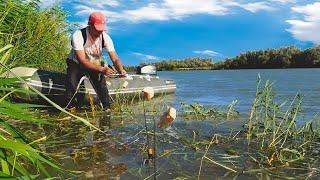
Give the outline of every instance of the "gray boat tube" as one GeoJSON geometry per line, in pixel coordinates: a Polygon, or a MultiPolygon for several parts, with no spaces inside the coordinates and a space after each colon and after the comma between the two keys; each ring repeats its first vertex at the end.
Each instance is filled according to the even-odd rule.
{"type": "MultiPolygon", "coordinates": [[[[143,94],[142,90],[146,87],[152,87],[154,90],[155,96],[170,94],[175,93],[176,89],[176,85],[173,79],[165,78],[161,78],[155,75],[142,74],[138,75],[134,74],[135,75],[129,75],[126,77],[106,77],[106,83],[108,88],[110,99],[114,101],[117,96],[141,100],[143,99],[143,94]]],[[[18,67],[11,69],[13,73],[21,77],[26,77],[27,83],[35,88],[45,95],[54,102],[58,104],[62,105],[66,104],[65,91],[66,74],[56,72],[40,70],[35,68],[21,67],[18,67]]],[[[18,101],[28,102],[35,103],[44,103],[41,97],[36,94],[32,93],[27,94],[23,93],[14,93],[14,99],[18,101]]],[[[84,82],[84,86],[80,86],[79,93],[85,93],[85,102],[83,103],[88,103],[88,96],[89,94],[93,96],[95,101],[98,102],[97,96],[89,80],[85,78],[84,82]]],[[[13,76],[8,72],[1,75],[2,78],[9,78],[13,76]]],[[[19,87],[28,88],[26,85],[17,83],[19,87]]]]}

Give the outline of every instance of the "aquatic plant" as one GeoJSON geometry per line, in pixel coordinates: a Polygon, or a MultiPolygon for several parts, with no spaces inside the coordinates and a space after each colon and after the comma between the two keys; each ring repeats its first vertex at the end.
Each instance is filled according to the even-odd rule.
{"type": "MultiPolygon", "coordinates": [[[[268,79],[262,86],[260,76],[258,76],[257,82],[256,95],[251,107],[247,122],[244,125],[244,134],[249,148],[258,148],[256,153],[249,153],[250,158],[260,166],[261,170],[272,177],[281,177],[281,171],[276,172],[278,174],[270,173],[267,169],[271,167],[277,167],[284,170],[284,171],[297,168],[302,170],[306,163],[318,158],[312,156],[314,149],[319,149],[319,119],[315,119],[309,122],[301,123],[303,110],[302,105],[302,96],[298,92],[291,101],[287,100],[282,103],[277,102],[277,97],[273,89],[273,85],[268,79]],[[296,123],[300,121],[300,125],[296,123]]],[[[316,173],[312,169],[314,165],[308,164],[309,168],[303,170],[308,173],[305,177],[316,173]]],[[[241,133],[237,135],[240,137],[241,133]]],[[[248,173],[251,172],[249,169],[248,173]]]]}
{"type": "Polygon", "coordinates": [[[210,119],[221,120],[228,120],[233,119],[239,117],[239,112],[237,112],[234,108],[237,102],[237,100],[235,100],[231,102],[231,103],[228,107],[227,111],[221,108],[217,108],[215,107],[211,108],[209,107],[205,107],[204,105],[197,103],[190,104],[182,103],[181,102],[183,113],[184,114],[182,114],[185,119],[194,120],[206,120],[210,119]]]}
{"type": "Polygon", "coordinates": [[[198,179],[204,176],[202,170],[204,164],[212,164],[228,171],[224,177],[235,178],[242,174],[246,174],[258,178],[285,178],[287,179],[317,177],[320,172],[318,167],[319,161],[319,141],[320,134],[319,117],[303,124],[302,113],[302,97],[298,92],[290,102],[288,98],[284,103],[279,103],[272,84],[269,79],[262,85],[260,76],[258,76],[257,83],[256,94],[246,121],[243,125],[243,129],[235,132],[231,130],[229,136],[221,134],[218,141],[216,133],[212,138],[210,142],[204,141],[198,142],[198,144],[205,144],[205,147],[197,146],[199,152],[202,152],[202,156],[198,175],[198,179]],[[212,154],[207,155],[215,149],[222,149],[233,159],[231,162],[225,162],[220,156],[212,154]],[[256,162],[256,167],[251,164],[256,162]],[[218,144],[223,147],[219,148],[218,144]],[[212,145],[215,145],[213,150],[212,145]]]}
{"type": "Polygon", "coordinates": [[[246,134],[249,145],[253,139],[260,141],[260,145],[261,149],[267,148],[272,157],[268,157],[273,159],[272,161],[277,159],[282,162],[291,162],[296,160],[303,159],[301,145],[305,143],[299,136],[300,129],[297,125],[298,115],[302,112],[302,108],[301,104],[302,100],[302,96],[298,93],[294,98],[290,104],[286,106],[287,102],[280,104],[276,102],[275,98],[275,94],[272,88],[272,83],[267,80],[265,84],[262,88],[259,87],[261,80],[259,75],[256,96],[253,103],[248,121],[245,126],[246,128],[246,134]],[[284,108],[288,109],[284,112],[280,110],[284,108]],[[297,149],[296,147],[301,147],[297,149]]]}

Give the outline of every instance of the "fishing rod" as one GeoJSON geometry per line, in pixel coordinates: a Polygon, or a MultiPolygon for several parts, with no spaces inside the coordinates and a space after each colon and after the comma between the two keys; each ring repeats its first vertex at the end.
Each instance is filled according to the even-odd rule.
{"type": "Polygon", "coordinates": [[[156,165],[156,122],[155,118],[154,111],[152,111],[153,127],[153,147],[151,147],[150,142],[149,133],[148,135],[147,118],[146,113],[145,102],[146,100],[150,100],[152,99],[154,95],[154,91],[153,88],[149,87],[147,87],[143,89],[143,105],[145,122],[145,126],[147,134],[146,133],[147,139],[147,147],[148,147],[147,151],[148,155],[148,159],[145,163],[149,163],[150,159],[153,159],[153,175],[155,180],[156,178],[156,174],[157,170],[156,165]]]}
{"type": "Polygon", "coordinates": [[[156,160],[157,156],[156,155],[156,121],[154,115],[153,116],[153,137],[154,145],[153,143],[154,148],[153,146],[154,153],[153,158],[154,174],[154,179],[156,179],[156,171],[157,173],[156,160]]]}
{"type": "Polygon", "coordinates": [[[150,142],[148,130],[147,123],[146,113],[145,102],[145,98],[143,98],[143,106],[144,112],[145,128],[146,132],[147,144],[148,162],[153,156],[153,151],[151,147],[150,146],[150,142]]]}

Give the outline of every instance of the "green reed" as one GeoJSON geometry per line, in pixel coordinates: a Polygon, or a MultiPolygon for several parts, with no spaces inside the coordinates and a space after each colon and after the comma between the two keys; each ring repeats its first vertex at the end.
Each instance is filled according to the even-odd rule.
{"type": "Polygon", "coordinates": [[[265,149],[269,154],[269,161],[278,160],[281,162],[287,162],[302,159],[303,150],[302,145],[306,142],[301,136],[301,127],[296,126],[299,115],[302,111],[301,101],[302,103],[302,96],[298,93],[290,103],[286,102],[280,104],[276,102],[275,97],[276,97],[272,87],[272,84],[268,79],[262,87],[260,87],[261,80],[258,76],[256,96],[251,107],[248,120],[245,125],[247,139],[249,146],[252,141],[260,142],[260,149],[265,149]]]}
{"type": "MultiPolygon", "coordinates": [[[[1,89],[2,95],[0,101],[0,160],[1,164],[0,173],[0,178],[9,178],[18,177],[28,179],[35,179],[38,175],[37,170],[47,177],[51,177],[45,166],[48,165],[58,170],[63,170],[48,156],[39,150],[38,143],[44,140],[47,137],[43,137],[35,141],[29,139],[12,124],[13,120],[25,121],[30,123],[41,124],[50,124],[52,122],[35,117],[28,109],[32,107],[32,105],[22,104],[13,104],[5,99],[13,92],[19,91],[23,92],[23,90],[13,89],[9,87],[13,83],[19,79],[16,78],[9,79],[1,79],[1,89]],[[28,165],[33,164],[33,167],[28,165]]],[[[2,57],[0,62],[1,64],[6,63],[10,53],[10,49],[13,46],[6,46],[0,50],[2,57]]],[[[4,73],[3,68],[0,73],[4,73]]]]}
{"type": "MultiPolygon", "coordinates": [[[[71,173],[61,168],[61,166],[52,159],[45,151],[40,148],[40,144],[48,138],[46,136],[38,137],[35,141],[27,137],[27,133],[19,130],[21,128],[16,124],[19,122],[25,122],[37,125],[40,127],[47,126],[54,126],[54,121],[49,118],[39,118],[37,114],[29,110],[38,106],[27,104],[15,104],[11,102],[9,98],[11,94],[16,92],[25,93],[30,93],[25,89],[16,88],[15,83],[23,83],[29,87],[29,89],[36,93],[57,109],[83,123],[88,126],[101,132],[103,132],[86,120],[69,113],[59,106],[54,103],[34,88],[27,85],[24,79],[13,74],[12,74],[14,78],[0,78],[0,85],[1,96],[0,101],[0,178],[9,178],[34,179],[38,177],[52,177],[51,172],[50,174],[48,169],[61,172],[66,175],[71,173]]],[[[2,75],[5,71],[10,73],[10,69],[4,64],[9,62],[8,59],[13,46],[8,45],[0,49],[0,62],[1,66],[0,73],[2,75]]]]}
{"type": "MultiPolygon", "coordinates": [[[[201,163],[198,175],[198,180],[201,176],[201,171],[203,164],[213,164],[223,169],[227,170],[228,177],[235,178],[242,174],[254,176],[258,179],[273,178],[283,178],[287,179],[316,177],[320,174],[319,164],[320,156],[319,152],[320,144],[320,118],[316,118],[303,123],[303,112],[302,101],[303,97],[298,93],[291,100],[287,99],[285,102],[280,102],[273,88],[273,84],[268,79],[263,85],[259,75],[257,81],[256,95],[251,106],[251,110],[247,115],[246,121],[243,124],[242,128],[235,132],[230,129],[230,135],[220,135],[220,140],[214,143],[213,139],[218,135],[215,134],[209,144],[207,140],[199,140],[198,144],[206,143],[205,147],[198,146],[198,151],[202,153],[201,163]],[[215,155],[208,156],[207,153],[213,151],[209,149],[222,149],[229,155],[235,157],[231,163],[221,161],[221,156],[215,155]],[[256,164],[254,167],[252,163],[256,164]],[[298,172],[300,174],[293,174],[298,172]]],[[[198,118],[200,114],[205,119],[210,119],[208,111],[199,104],[188,106],[192,113],[197,113],[198,118]]],[[[191,136],[190,139],[195,139],[191,136]]]]}
{"type": "Polygon", "coordinates": [[[40,10],[36,0],[29,1],[15,0],[1,0],[0,7],[0,47],[3,47],[8,44],[12,44],[14,46],[11,52],[9,62],[10,60],[10,66],[19,66],[36,67],[41,69],[62,71],[65,66],[65,59],[69,49],[68,33],[71,26],[65,21],[66,15],[62,10],[56,7],[44,10],[40,10]]]}

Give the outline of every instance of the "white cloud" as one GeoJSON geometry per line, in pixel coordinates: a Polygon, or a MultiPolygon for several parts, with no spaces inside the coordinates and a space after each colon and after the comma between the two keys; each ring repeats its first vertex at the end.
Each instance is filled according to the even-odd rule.
{"type": "Polygon", "coordinates": [[[218,15],[222,15],[227,14],[228,10],[220,1],[216,0],[182,0],[184,1],[178,0],[164,0],[163,6],[168,9],[169,9],[172,14],[172,16],[181,17],[190,15],[195,14],[203,14],[218,15]]]}
{"type": "Polygon", "coordinates": [[[160,58],[156,56],[145,54],[140,53],[136,52],[133,52],[133,54],[142,58],[144,58],[144,60],[159,60],[160,58]]]}
{"type": "Polygon", "coordinates": [[[206,55],[214,57],[223,57],[223,55],[217,52],[210,50],[201,50],[203,51],[195,50],[197,51],[192,51],[197,54],[206,55]]]}
{"type": "MultiPolygon", "coordinates": [[[[105,10],[104,5],[115,6],[121,6],[125,7],[124,4],[120,4],[118,0],[106,1],[97,0],[95,1],[89,1],[76,6],[75,10],[78,10],[77,15],[89,15],[93,11],[100,11],[105,12],[106,16],[113,21],[125,20],[133,22],[148,21],[152,20],[157,21],[163,21],[173,19],[181,20],[182,19],[194,15],[201,14],[214,15],[212,16],[226,15],[232,13],[232,8],[242,8],[250,12],[254,13],[258,11],[265,10],[269,11],[273,9],[270,4],[266,2],[242,3],[242,0],[164,0],[160,2],[154,3],[149,3],[141,7],[130,9],[122,8],[122,11],[109,11],[105,10]]],[[[275,0],[278,1],[289,1],[287,0],[275,0]]]]}
{"type": "Polygon", "coordinates": [[[190,15],[199,14],[222,15],[227,13],[228,9],[218,4],[216,0],[210,0],[212,1],[204,0],[196,0],[198,1],[190,0],[183,0],[185,1],[177,0],[164,0],[164,3],[150,3],[143,7],[137,9],[131,10],[124,10],[122,13],[124,18],[130,21],[134,22],[148,20],[160,20],[179,19],[190,16],[190,15]]]}
{"type": "Polygon", "coordinates": [[[123,18],[123,15],[120,14],[116,12],[110,11],[105,10],[101,9],[92,8],[88,6],[82,5],[78,5],[74,7],[77,12],[76,15],[84,16],[84,17],[88,18],[89,15],[93,12],[97,11],[101,12],[106,16],[107,20],[107,22],[111,22],[116,21],[123,18]]]}
{"type": "Polygon", "coordinates": [[[106,5],[107,6],[116,7],[120,5],[119,1],[117,0],[90,0],[88,1],[84,1],[85,3],[86,4],[90,6],[93,6],[94,7],[103,9],[106,5]]]}
{"type": "Polygon", "coordinates": [[[201,14],[205,14],[217,16],[222,15],[226,15],[231,13],[231,8],[238,7],[242,8],[253,13],[262,10],[268,11],[273,10],[269,3],[265,2],[244,3],[238,2],[235,0],[174,0],[163,0],[163,3],[150,3],[143,7],[137,9],[131,10],[125,10],[121,13],[125,19],[134,22],[146,20],[161,20],[180,19],[194,15],[201,14]]]}
{"type": "Polygon", "coordinates": [[[269,11],[275,9],[268,4],[269,3],[263,2],[253,2],[255,3],[239,4],[239,7],[241,7],[246,10],[251,12],[254,13],[258,11],[263,10],[269,11]]]}
{"type": "Polygon", "coordinates": [[[273,2],[283,4],[296,3],[296,0],[270,0],[268,1],[273,2]]]}
{"type": "Polygon", "coordinates": [[[317,3],[310,4],[303,6],[297,6],[292,8],[293,11],[297,13],[299,13],[305,15],[305,20],[310,21],[320,21],[320,9],[319,11],[320,6],[320,2],[315,2],[317,3]]]}
{"type": "Polygon", "coordinates": [[[154,3],[151,3],[146,6],[138,9],[132,10],[126,10],[122,12],[123,16],[122,17],[127,20],[137,22],[135,21],[148,20],[167,20],[170,18],[169,15],[170,14],[169,10],[165,8],[159,7],[159,5],[154,3]]]}
{"type": "Polygon", "coordinates": [[[297,39],[303,41],[309,41],[315,43],[320,44],[320,35],[319,31],[320,27],[320,10],[319,12],[320,6],[320,2],[315,2],[317,3],[310,4],[303,6],[297,6],[292,8],[292,12],[300,14],[303,16],[303,19],[292,19],[285,21],[291,25],[291,27],[286,31],[288,31],[297,39]]]}
{"type": "Polygon", "coordinates": [[[86,16],[95,11],[96,10],[88,6],[82,5],[78,5],[73,8],[77,11],[76,12],[75,14],[78,15],[86,15],[86,16]]]}

